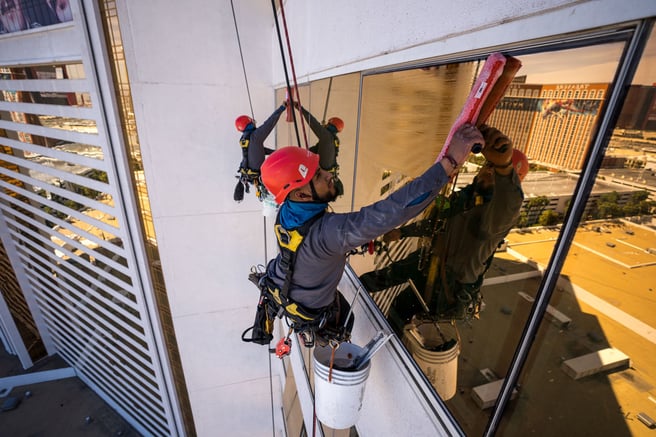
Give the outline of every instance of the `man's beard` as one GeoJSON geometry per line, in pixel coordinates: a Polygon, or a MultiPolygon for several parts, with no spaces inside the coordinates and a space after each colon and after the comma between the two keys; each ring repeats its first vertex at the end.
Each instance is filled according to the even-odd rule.
{"type": "Polygon", "coordinates": [[[325,195],[319,196],[316,190],[312,181],[310,181],[310,185],[312,196],[312,200],[315,202],[321,202],[326,203],[331,202],[336,200],[339,195],[341,195],[338,185],[339,183],[339,187],[342,187],[343,192],[343,186],[338,179],[333,179],[333,186],[335,189],[335,191],[326,193],[325,195]]]}

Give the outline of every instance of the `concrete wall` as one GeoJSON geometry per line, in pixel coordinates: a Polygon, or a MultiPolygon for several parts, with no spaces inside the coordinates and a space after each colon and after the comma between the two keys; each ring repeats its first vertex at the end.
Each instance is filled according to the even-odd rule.
{"type": "MultiPolygon", "coordinates": [[[[119,11],[144,162],[167,287],[198,433],[202,436],[218,435],[229,429],[231,435],[266,435],[272,433],[267,348],[242,343],[238,336],[252,321],[258,291],[245,279],[251,265],[263,262],[276,251],[269,234],[266,238],[261,206],[250,193],[240,205],[231,200],[240,153],[233,121],[237,115],[250,113],[230,1],[196,0],[183,3],[118,0],[119,11]]],[[[656,14],[656,3],[651,0],[566,1],[562,0],[438,2],[427,0],[399,2],[370,0],[319,2],[288,0],[285,7],[298,79],[303,81],[370,68],[467,51],[603,25],[656,14]]],[[[274,107],[273,89],[284,81],[269,1],[244,0],[234,2],[255,115],[262,122],[274,107]]],[[[411,424],[414,435],[432,435],[437,432],[422,405],[409,388],[403,394],[403,409],[395,402],[394,391],[387,386],[387,395],[364,407],[359,429],[362,435],[384,435],[398,425],[411,424]]],[[[400,370],[388,354],[377,356],[374,388],[382,381],[394,381],[400,370]]],[[[274,357],[274,405],[280,407],[280,369],[274,357]]],[[[282,433],[280,422],[273,428],[282,433]]]]}

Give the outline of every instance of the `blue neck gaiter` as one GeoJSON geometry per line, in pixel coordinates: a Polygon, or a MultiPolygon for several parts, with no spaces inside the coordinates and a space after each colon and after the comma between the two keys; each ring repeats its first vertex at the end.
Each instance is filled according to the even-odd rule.
{"type": "Polygon", "coordinates": [[[279,211],[280,223],[284,229],[293,229],[299,227],[310,219],[323,211],[327,208],[327,203],[321,202],[297,202],[290,200],[286,200],[281,206],[279,211]]]}

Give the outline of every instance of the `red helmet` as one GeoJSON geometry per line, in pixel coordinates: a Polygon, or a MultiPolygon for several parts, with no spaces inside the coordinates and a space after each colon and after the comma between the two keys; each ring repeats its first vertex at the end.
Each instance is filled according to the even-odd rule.
{"type": "Polygon", "coordinates": [[[235,125],[237,130],[241,132],[243,132],[247,128],[249,124],[254,124],[254,120],[250,117],[246,115],[240,115],[235,121],[235,125]]]}
{"type": "Polygon", "coordinates": [[[337,132],[341,132],[344,128],[344,124],[343,120],[337,117],[331,117],[326,124],[331,125],[335,128],[337,132]]]}
{"type": "Polygon", "coordinates": [[[273,194],[277,204],[281,204],[292,190],[303,186],[310,182],[317,170],[319,165],[319,156],[303,148],[292,146],[286,146],[275,151],[266,159],[261,167],[261,175],[262,181],[269,192],[273,194]]]}
{"type": "Polygon", "coordinates": [[[524,178],[529,170],[529,163],[527,158],[525,154],[517,149],[513,149],[512,158],[512,164],[521,182],[524,178]]]}

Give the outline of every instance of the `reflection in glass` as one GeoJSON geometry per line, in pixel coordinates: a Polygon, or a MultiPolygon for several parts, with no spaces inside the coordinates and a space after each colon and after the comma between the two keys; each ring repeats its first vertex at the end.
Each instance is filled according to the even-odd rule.
{"type": "MultiPolygon", "coordinates": [[[[481,155],[473,155],[451,187],[425,213],[398,230],[379,239],[374,257],[351,257],[350,262],[387,319],[468,435],[482,435],[501,383],[507,371],[541,279],[541,271],[549,259],[603,107],[623,45],[616,43],[520,57],[523,67],[487,123],[511,137],[514,148],[524,153],[530,161],[530,171],[521,184],[524,199],[515,204],[515,214],[508,213],[511,232],[499,225],[499,215],[479,212],[496,208],[493,199],[506,190],[496,174],[490,193],[482,183],[486,161],[481,155]],[[453,282],[454,270],[475,274],[462,276],[469,304],[451,306],[451,313],[440,310],[443,299],[458,303],[460,286],[453,282]],[[457,367],[457,377],[445,378],[453,369],[438,361],[451,353],[449,365],[457,367]],[[485,231],[492,225],[499,233],[485,231]],[[480,244],[487,238],[487,248],[480,244]]],[[[432,163],[474,80],[478,62],[364,76],[355,201],[356,208],[385,196],[432,163]]],[[[647,211],[646,192],[597,182],[588,205],[590,219],[608,213],[610,204],[618,200],[633,211],[647,211]]],[[[563,287],[548,314],[557,335],[563,336],[570,325],[572,308],[578,308],[576,298],[563,287]]],[[[529,391],[524,388],[515,394],[520,404],[523,396],[540,397],[542,392],[529,391]]],[[[530,422],[525,420],[512,435],[524,435],[532,430],[530,422]]],[[[543,369],[550,376],[558,369],[559,361],[553,370],[548,366],[543,369]]],[[[508,206],[517,201],[509,198],[497,203],[508,206]]],[[[605,251],[617,249],[605,244],[605,251]]]]}
{"type": "MultiPolygon", "coordinates": [[[[333,117],[337,117],[343,121],[344,127],[338,135],[339,144],[337,155],[337,163],[339,167],[339,177],[343,184],[344,194],[331,204],[334,211],[343,212],[351,210],[353,186],[357,124],[358,91],[360,80],[360,74],[356,73],[315,81],[309,85],[299,86],[300,102],[320,123],[324,124],[333,117]]],[[[295,125],[291,122],[287,123],[284,114],[277,126],[275,144],[272,137],[267,143],[267,147],[294,145],[298,145],[295,125]]],[[[309,127],[306,121],[301,119],[296,110],[297,124],[301,144],[304,148],[307,140],[308,147],[312,147],[317,144],[318,138],[309,127]]],[[[276,94],[278,101],[283,101],[285,97],[285,89],[278,90],[276,94]]]]}
{"type": "MultiPolygon", "coordinates": [[[[510,415],[500,423],[503,435],[523,435],[548,428],[553,434],[584,435],[644,435],[649,432],[645,418],[656,417],[656,409],[652,395],[656,380],[656,339],[654,335],[656,299],[652,284],[656,284],[656,233],[652,219],[656,208],[655,198],[656,126],[653,115],[656,38],[652,35],[646,48],[609,143],[583,218],[564,263],[558,287],[552,297],[547,315],[550,322],[541,326],[520,380],[522,394],[508,406],[510,415]],[[531,410],[542,410],[540,415],[530,414],[531,410]]],[[[543,266],[548,263],[550,254],[541,247],[545,240],[555,239],[557,231],[542,227],[527,234],[511,234],[509,245],[522,255],[543,266]]],[[[565,113],[565,117],[575,118],[574,114],[565,113]]]]}

